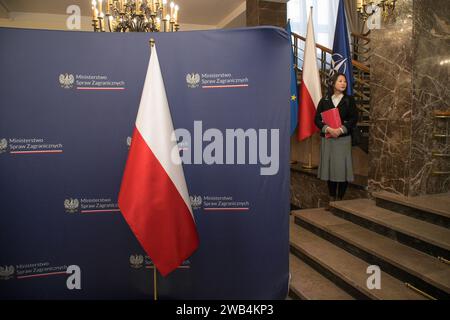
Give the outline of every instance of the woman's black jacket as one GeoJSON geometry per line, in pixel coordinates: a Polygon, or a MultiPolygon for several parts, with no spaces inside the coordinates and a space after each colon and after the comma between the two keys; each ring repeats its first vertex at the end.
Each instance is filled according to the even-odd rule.
{"type": "MultiPolygon", "coordinates": [[[[358,120],[358,114],[354,98],[351,96],[344,95],[339,103],[337,107],[339,111],[340,116],[342,125],[347,129],[345,133],[339,137],[350,135],[353,128],[355,128],[358,120]]],[[[326,135],[322,132],[325,123],[322,122],[321,112],[334,108],[334,105],[332,101],[331,96],[327,95],[321,99],[318,105],[315,116],[315,124],[321,131],[320,135],[323,137],[326,135]]]]}

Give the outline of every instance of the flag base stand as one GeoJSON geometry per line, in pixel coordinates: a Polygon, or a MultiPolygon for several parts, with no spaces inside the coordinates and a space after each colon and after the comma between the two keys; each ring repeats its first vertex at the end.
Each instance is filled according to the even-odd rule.
{"type": "Polygon", "coordinates": [[[302,167],[304,169],[310,170],[318,168],[318,166],[317,165],[307,164],[303,164],[302,167]]]}
{"type": "Polygon", "coordinates": [[[303,164],[302,167],[304,169],[310,170],[318,168],[318,166],[312,164],[312,136],[311,136],[308,138],[310,147],[308,158],[308,162],[307,164],[303,164]]]}

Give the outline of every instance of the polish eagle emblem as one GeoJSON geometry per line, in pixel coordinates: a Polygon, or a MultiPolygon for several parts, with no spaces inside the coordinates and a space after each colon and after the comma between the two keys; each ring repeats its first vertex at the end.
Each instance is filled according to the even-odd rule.
{"type": "Polygon", "coordinates": [[[0,153],[4,152],[5,150],[6,152],[7,146],[7,140],[3,138],[3,139],[0,140],[0,153]]]}
{"type": "Polygon", "coordinates": [[[66,73],[64,74],[60,74],[59,76],[59,80],[61,87],[67,89],[71,88],[74,82],[74,76],[71,74],[66,73]]]}
{"type": "Polygon", "coordinates": [[[14,266],[10,265],[11,266],[0,266],[0,279],[5,280],[7,280],[13,276],[14,272],[15,271],[14,266]]]}
{"type": "Polygon", "coordinates": [[[193,209],[197,209],[201,206],[202,202],[202,197],[200,196],[190,196],[190,199],[191,205],[193,209]]]}
{"type": "Polygon", "coordinates": [[[189,88],[194,88],[198,87],[198,85],[200,81],[200,75],[197,73],[186,74],[186,81],[189,88]]]}
{"type": "Polygon", "coordinates": [[[135,254],[137,255],[130,255],[129,262],[130,260],[131,267],[136,268],[140,268],[143,266],[144,258],[142,255],[135,254]]]}
{"type": "Polygon", "coordinates": [[[70,198],[71,199],[66,199],[64,202],[64,206],[66,210],[67,213],[72,213],[76,212],[79,206],[79,201],[78,199],[74,199],[70,198]]]}

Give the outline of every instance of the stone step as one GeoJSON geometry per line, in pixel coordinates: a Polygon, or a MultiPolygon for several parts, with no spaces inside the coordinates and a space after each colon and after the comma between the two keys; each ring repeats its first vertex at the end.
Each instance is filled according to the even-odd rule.
{"type": "Polygon", "coordinates": [[[307,210],[298,210],[292,212],[296,223],[330,241],[366,261],[371,264],[379,265],[382,270],[405,282],[409,283],[419,289],[436,298],[445,299],[450,298],[450,267],[437,259],[429,255],[371,231],[336,216],[322,209],[309,209],[307,210]]]}
{"type": "Polygon", "coordinates": [[[290,289],[294,294],[297,297],[303,300],[354,300],[354,298],[315,270],[307,264],[294,255],[290,253],[290,272],[291,274],[290,289]]]}
{"type": "Polygon", "coordinates": [[[450,228],[450,193],[437,194],[412,197],[408,197],[384,191],[379,192],[373,192],[372,195],[375,198],[377,206],[413,217],[419,219],[438,225],[448,228],[450,228]]]}
{"type": "Polygon", "coordinates": [[[381,271],[381,289],[369,289],[367,286],[367,280],[370,275],[366,272],[370,264],[358,258],[307,230],[291,222],[290,231],[290,239],[291,251],[318,271],[354,297],[358,299],[391,300],[425,300],[425,297],[408,288],[404,283],[386,273],[381,271]]]}
{"type": "Polygon", "coordinates": [[[345,219],[407,245],[431,255],[444,258],[450,261],[450,230],[446,228],[420,220],[401,214],[376,206],[375,201],[367,199],[357,199],[353,200],[332,202],[333,213],[345,219]]]}
{"type": "Polygon", "coordinates": [[[367,279],[371,275],[367,274],[368,263],[358,258],[307,230],[291,222],[290,229],[290,239],[291,251],[297,256],[306,261],[321,273],[338,285],[357,299],[394,300],[398,299],[405,300],[422,300],[426,298],[405,286],[405,284],[386,273],[381,270],[381,289],[369,289],[367,286],[367,279]]]}

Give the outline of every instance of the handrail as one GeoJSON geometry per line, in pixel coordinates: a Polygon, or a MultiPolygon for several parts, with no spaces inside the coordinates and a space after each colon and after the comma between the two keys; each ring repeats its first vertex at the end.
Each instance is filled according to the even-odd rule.
{"type": "MultiPolygon", "coordinates": [[[[352,38],[355,40],[354,44],[354,50],[352,60],[354,82],[353,85],[355,100],[359,116],[358,126],[364,126],[369,124],[370,118],[370,84],[368,78],[370,71],[370,66],[365,64],[364,60],[359,61],[357,57],[364,57],[360,53],[369,54],[369,50],[363,42],[369,42],[367,37],[356,35],[357,36],[352,38]],[[364,51],[360,49],[364,47],[364,51]]],[[[323,89],[327,88],[330,72],[332,65],[331,60],[332,54],[332,50],[320,44],[315,44],[319,52],[316,56],[319,64],[319,71],[321,82],[323,89]]],[[[306,38],[293,32],[291,40],[294,51],[294,56],[297,62],[296,65],[299,74],[303,72],[300,67],[304,59],[304,50],[300,44],[300,41],[306,42],[306,38]]]]}
{"type": "Polygon", "coordinates": [[[362,34],[356,33],[351,33],[351,36],[353,36],[357,38],[359,38],[366,41],[370,41],[370,38],[367,37],[362,34]]]}
{"type": "Polygon", "coordinates": [[[365,65],[362,63],[356,60],[352,59],[352,65],[357,67],[359,69],[363,71],[364,72],[370,73],[368,72],[370,72],[370,68],[365,65]]]}
{"type": "MultiPolygon", "coordinates": [[[[328,53],[332,54],[332,50],[321,45],[316,43],[316,47],[328,53]]],[[[306,42],[306,38],[297,34],[293,32],[292,31],[292,36],[293,34],[294,38],[298,38],[305,42],[306,42]]]]}
{"type": "Polygon", "coordinates": [[[435,111],[434,113],[435,117],[439,117],[448,118],[450,115],[450,111],[435,111]]]}
{"type": "MultiPolygon", "coordinates": [[[[369,73],[370,71],[369,67],[356,60],[352,59],[352,65],[353,65],[362,71],[365,72],[369,73]]],[[[332,54],[332,50],[326,47],[316,43],[316,47],[323,51],[327,53],[332,54]]],[[[295,38],[297,38],[305,42],[306,40],[306,38],[297,34],[292,32],[292,36],[295,38]]],[[[360,37],[364,39],[364,38],[368,39],[368,38],[361,36],[360,37]]]]}
{"type": "MultiPolygon", "coordinates": [[[[355,99],[356,107],[358,111],[358,121],[357,126],[364,129],[364,142],[359,146],[366,152],[368,152],[368,139],[370,127],[370,84],[369,80],[370,70],[370,66],[365,64],[370,57],[370,46],[369,48],[370,39],[364,35],[352,34],[352,40],[353,50],[351,62],[353,67],[353,76],[354,80],[353,87],[353,92],[355,99]]],[[[319,52],[315,54],[319,68],[319,73],[322,89],[325,90],[329,84],[330,71],[332,68],[332,50],[326,47],[316,43],[315,45],[319,52]]],[[[294,53],[296,69],[299,76],[302,72],[301,64],[304,63],[304,50],[299,42],[301,41],[306,42],[306,38],[295,33],[291,33],[291,40],[294,53]]],[[[300,76],[297,81],[302,81],[300,76]]]]}

